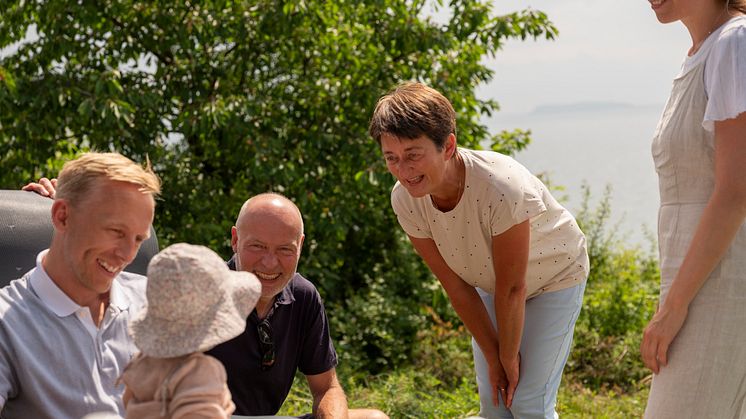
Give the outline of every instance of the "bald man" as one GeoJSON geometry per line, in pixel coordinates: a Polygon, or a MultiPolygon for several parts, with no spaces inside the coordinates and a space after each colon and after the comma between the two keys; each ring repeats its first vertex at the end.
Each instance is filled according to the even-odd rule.
{"type": "Polygon", "coordinates": [[[313,398],[313,416],[340,418],[387,418],[382,412],[372,409],[353,409],[348,411],[345,395],[336,375],[337,356],[330,337],[328,322],[320,296],[313,284],[296,272],[304,237],[302,216],[296,205],[282,195],[265,192],[245,202],[231,231],[231,243],[234,255],[228,263],[231,269],[253,272],[262,283],[262,296],[247,321],[247,327],[243,334],[207,352],[223,362],[228,374],[228,385],[239,415],[274,415],[281,407],[291,387],[297,369],[306,376],[313,398]]]}

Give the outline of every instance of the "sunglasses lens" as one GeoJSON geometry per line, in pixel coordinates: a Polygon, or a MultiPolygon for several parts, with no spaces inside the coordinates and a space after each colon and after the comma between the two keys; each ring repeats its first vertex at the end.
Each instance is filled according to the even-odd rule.
{"type": "Polygon", "coordinates": [[[275,358],[274,344],[272,340],[271,328],[268,321],[266,319],[257,326],[257,329],[262,352],[261,369],[266,370],[270,369],[274,364],[275,358]]]}

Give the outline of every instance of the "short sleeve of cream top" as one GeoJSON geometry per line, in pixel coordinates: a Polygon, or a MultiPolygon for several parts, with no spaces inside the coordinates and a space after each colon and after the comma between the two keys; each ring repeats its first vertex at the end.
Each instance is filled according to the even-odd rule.
{"type": "Polygon", "coordinates": [[[495,152],[459,149],[466,165],[466,177],[462,198],[454,209],[444,213],[434,208],[429,195],[414,199],[398,181],[391,192],[391,202],[401,227],[410,237],[434,239],[442,256],[450,268],[466,282],[494,294],[496,284],[492,258],[491,238],[524,221],[530,220],[531,233],[529,257],[526,280],[528,298],[547,292],[568,288],[584,281],[588,273],[588,261],[584,236],[571,214],[552,197],[543,183],[519,163],[510,157],[495,152]]]}
{"type": "Polygon", "coordinates": [[[682,66],[682,75],[705,59],[704,83],[707,97],[707,103],[702,125],[707,131],[714,132],[714,122],[733,118],[746,111],[746,16],[738,16],[731,19],[711,34],[705,41],[696,54],[686,58],[682,66]]]}

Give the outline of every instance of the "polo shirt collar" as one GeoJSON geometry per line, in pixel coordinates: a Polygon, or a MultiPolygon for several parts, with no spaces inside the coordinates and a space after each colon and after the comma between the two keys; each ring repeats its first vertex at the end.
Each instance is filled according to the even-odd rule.
{"type": "MultiPolygon", "coordinates": [[[[41,251],[37,256],[35,269],[31,272],[30,281],[33,290],[46,306],[59,317],[65,317],[77,312],[81,307],[59,288],[44,270],[42,262],[48,251],[48,249],[41,251]]],[[[130,301],[115,277],[110,290],[110,307],[114,307],[121,311],[126,309],[130,306],[130,301]]]]}
{"type": "Polygon", "coordinates": [[[285,305],[290,304],[295,301],[294,295],[291,289],[292,284],[295,277],[296,273],[290,281],[276,297],[275,300],[275,306],[280,305],[285,305]]]}

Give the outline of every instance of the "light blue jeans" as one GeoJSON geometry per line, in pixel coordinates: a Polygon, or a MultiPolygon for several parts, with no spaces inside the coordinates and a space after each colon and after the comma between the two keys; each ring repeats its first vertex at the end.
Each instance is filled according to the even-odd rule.
{"type": "MultiPolygon", "coordinates": [[[[486,418],[547,419],[558,418],[555,408],[557,395],[563,369],[567,361],[572,342],[573,330],[581,308],[586,281],[581,284],[562,290],[542,294],[526,301],[524,328],[520,346],[521,362],[519,383],[515,393],[511,410],[505,409],[501,395],[498,408],[492,402],[492,392],[489,380],[488,366],[483,353],[473,338],[472,343],[474,360],[481,406],[480,416],[486,418]]],[[[493,295],[487,293],[477,288],[493,324],[496,327],[493,295]]]]}

